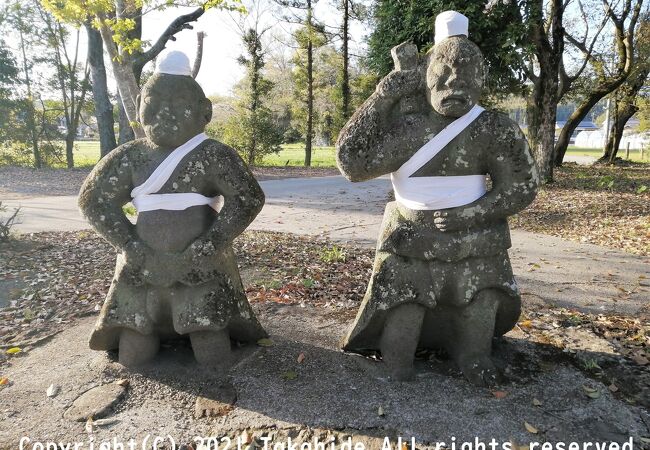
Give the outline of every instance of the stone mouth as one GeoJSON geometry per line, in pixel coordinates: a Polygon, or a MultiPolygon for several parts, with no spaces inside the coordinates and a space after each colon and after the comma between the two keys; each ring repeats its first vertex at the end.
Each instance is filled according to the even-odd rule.
{"type": "Polygon", "coordinates": [[[457,95],[451,95],[444,98],[441,103],[444,106],[460,105],[464,105],[468,103],[468,101],[466,97],[457,95]]]}

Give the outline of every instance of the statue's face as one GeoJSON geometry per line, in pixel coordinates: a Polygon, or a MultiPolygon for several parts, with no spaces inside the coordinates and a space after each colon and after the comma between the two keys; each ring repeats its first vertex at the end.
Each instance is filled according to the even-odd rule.
{"type": "Polygon", "coordinates": [[[178,147],[194,136],[202,132],[211,119],[211,103],[205,96],[199,85],[190,77],[161,74],[155,74],[148,81],[142,89],[139,104],[139,114],[140,122],[147,137],[157,145],[165,147],[178,147]]]}
{"type": "Polygon", "coordinates": [[[427,99],[435,111],[445,116],[456,118],[461,116],[468,112],[479,100],[483,83],[484,71],[483,57],[475,44],[463,37],[453,37],[443,41],[435,46],[431,55],[427,72],[427,99]]]}

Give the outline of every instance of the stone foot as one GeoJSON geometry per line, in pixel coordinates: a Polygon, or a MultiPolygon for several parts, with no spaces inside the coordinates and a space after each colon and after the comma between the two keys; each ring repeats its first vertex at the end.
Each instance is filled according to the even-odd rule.
{"type": "Polygon", "coordinates": [[[123,329],[120,335],[119,344],[119,363],[127,367],[136,367],[150,362],[158,352],[159,348],[159,340],[158,336],[154,334],[148,335],[144,335],[129,329],[123,329]]]}
{"type": "Polygon", "coordinates": [[[466,378],[469,382],[476,386],[485,387],[493,387],[503,383],[503,377],[492,361],[489,356],[481,355],[462,355],[455,358],[456,362],[466,378]]]}
{"type": "Polygon", "coordinates": [[[198,331],[189,334],[194,355],[198,363],[206,368],[213,369],[227,370],[232,364],[232,358],[230,338],[229,334],[227,330],[222,330],[218,331],[198,331]]]}
{"type": "Polygon", "coordinates": [[[402,304],[390,311],[385,323],[380,343],[383,361],[390,377],[397,381],[409,381],[414,379],[415,374],[413,363],[416,349],[419,341],[422,323],[426,312],[425,308],[420,304],[402,304]]]}

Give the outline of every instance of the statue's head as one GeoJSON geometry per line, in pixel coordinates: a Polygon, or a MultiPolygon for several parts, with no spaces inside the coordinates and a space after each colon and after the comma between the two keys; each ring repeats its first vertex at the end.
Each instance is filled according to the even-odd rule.
{"type": "Polygon", "coordinates": [[[436,17],[436,42],[429,56],[426,79],[427,83],[427,99],[435,111],[443,115],[456,118],[462,116],[478,103],[483,85],[485,73],[485,65],[483,56],[478,46],[467,38],[467,18],[458,13],[452,11],[448,11],[436,17]]]}
{"type": "Polygon", "coordinates": [[[211,119],[212,113],[212,104],[206,97],[200,85],[190,76],[189,61],[182,52],[169,52],[160,60],[156,73],[145,83],[138,98],[138,110],[139,120],[147,137],[157,145],[167,147],[178,147],[194,136],[202,132],[211,119]]]}

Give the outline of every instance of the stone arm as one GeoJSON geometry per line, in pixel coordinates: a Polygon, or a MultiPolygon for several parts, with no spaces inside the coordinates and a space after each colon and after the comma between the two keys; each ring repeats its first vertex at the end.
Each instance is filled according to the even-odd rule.
{"type": "Polygon", "coordinates": [[[338,168],[347,179],[354,182],[367,180],[393,172],[406,162],[412,153],[409,149],[417,149],[417,142],[408,130],[417,127],[417,120],[424,120],[420,112],[425,109],[424,75],[420,68],[412,70],[395,70],[380,81],[375,91],[355,113],[341,131],[336,146],[336,155],[338,168]]]}
{"type": "Polygon", "coordinates": [[[516,124],[501,116],[493,129],[498,135],[484,151],[488,154],[487,169],[492,181],[492,189],[485,195],[476,201],[470,204],[437,212],[435,222],[438,227],[446,222],[450,229],[457,229],[478,224],[485,224],[506,218],[522,210],[534,200],[540,183],[538,172],[526,139],[516,124]]]}
{"type": "Polygon", "coordinates": [[[78,205],[83,215],[94,229],[112,245],[123,252],[139,241],[134,225],[127,218],[121,208],[131,200],[131,192],[133,185],[131,167],[127,154],[132,148],[132,144],[127,144],[116,149],[99,161],[83,183],[79,194],[78,205]]]}
{"type": "Polygon", "coordinates": [[[191,257],[212,255],[219,248],[229,244],[246,229],[259,213],[264,205],[265,199],[264,193],[251,172],[236,152],[231,148],[219,143],[213,143],[214,154],[210,168],[213,187],[218,193],[224,197],[224,204],[222,208],[217,214],[210,228],[192,243],[186,251],[191,257]]]}

